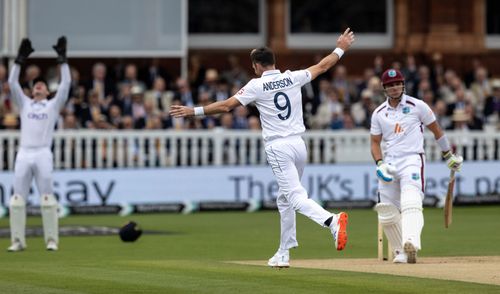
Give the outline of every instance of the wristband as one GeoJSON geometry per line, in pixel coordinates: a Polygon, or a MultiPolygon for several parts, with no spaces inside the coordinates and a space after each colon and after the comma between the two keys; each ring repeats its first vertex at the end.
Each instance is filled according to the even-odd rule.
{"type": "Polygon", "coordinates": [[[204,115],[204,111],[203,107],[195,107],[194,110],[194,115],[197,116],[202,116],[204,115]]]}
{"type": "Polygon", "coordinates": [[[343,56],[344,52],[344,50],[338,47],[331,53],[336,53],[334,54],[338,55],[339,59],[343,56]]]}
{"type": "Polygon", "coordinates": [[[378,166],[383,163],[383,160],[381,159],[379,159],[375,161],[376,165],[378,166]]]}
{"type": "Polygon", "coordinates": [[[448,139],[444,134],[442,137],[437,140],[436,141],[439,146],[443,152],[445,152],[451,150],[451,148],[450,143],[448,139]]]}

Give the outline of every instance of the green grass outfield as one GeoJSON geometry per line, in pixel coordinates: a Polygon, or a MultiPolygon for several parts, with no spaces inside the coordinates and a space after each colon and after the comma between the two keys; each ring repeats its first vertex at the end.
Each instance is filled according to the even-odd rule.
{"type": "MultiPolygon", "coordinates": [[[[97,225],[120,226],[130,219],[137,221],[144,229],[168,231],[166,235],[144,235],[135,243],[122,243],[117,236],[85,237],[62,237],[59,252],[45,252],[42,238],[28,238],[28,250],[18,253],[6,253],[10,240],[0,238],[0,293],[252,293],[471,293],[500,293],[500,286],[461,282],[353,272],[294,268],[278,270],[261,266],[239,265],[223,262],[233,260],[265,260],[273,255],[278,245],[279,227],[278,212],[236,213],[232,212],[214,213],[207,212],[188,215],[166,214],[135,215],[127,218],[116,216],[72,216],[61,220],[61,225],[97,225]]],[[[500,206],[466,208],[455,207],[453,225],[447,231],[443,225],[443,214],[441,209],[425,209],[425,226],[423,236],[424,249],[419,256],[469,256],[500,255],[500,206]]],[[[348,210],[350,219],[349,231],[349,242],[345,251],[338,252],[334,249],[329,231],[324,229],[302,216],[297,217],[299,248],[291,250],[292,266],[293,259],[376,258],[376,212],[369,210],[348,210]]],[[[28,226],[40,226],[41,219],[28,217],[28,226]]],[[[8,219],[1,219],[0,227],[8,227],[8,219]]]]}

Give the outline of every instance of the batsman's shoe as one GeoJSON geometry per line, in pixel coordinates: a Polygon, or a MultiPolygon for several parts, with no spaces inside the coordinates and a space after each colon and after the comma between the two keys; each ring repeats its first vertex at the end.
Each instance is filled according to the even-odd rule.
{"type": "Polygon", "coordinates": [[[415,245],[412,244],[412,242],[408,241],[404,243],[404,251],[407,256],[407,263],[413,264],[416,263],[417,255],[417,250],[415,246],[415,245]]]}
{"type": "Polygon", "coordinates": [[[407,254],[401,251],[397,250],[395,252],[395,256],[392,262],[395,263],[406,263],[408,262],[408,258],[407,254]]]}
{"type": "Polygon", "coordinates": [[[268,260],[268,266],[276,268],[288,268],[290,267],[289,260],[289,251],[287,250],[283,252],[276,252],[276,254],[268,260]]]}
{"type": "Polygon", "coordinates": [[[347,233],[346,228],[347,230],[348,217],[347,213],[343,212],[340,212],[337,216],[337,222],[330,225],[330,227],[334,240],[336,249],[340,251],[344,249],[347,243],[347,233]]]}
{"type": "Polygon", "coordinates": [[[7,249],[8,252],[14,252],[23,251],[26,247],[22,245],[21,241],[15,240],[7,249]]]}
{"type": "Polygon", "coordinates": [[[58,250],[58,246],[56,242],[54,240],[50,239],[49,240],[47,243],[46,249],[49,251],[56,251],[58,250]]]}

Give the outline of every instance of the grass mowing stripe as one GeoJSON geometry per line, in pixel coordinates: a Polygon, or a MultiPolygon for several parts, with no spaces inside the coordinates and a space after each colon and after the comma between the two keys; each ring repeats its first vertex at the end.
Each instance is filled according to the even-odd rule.
{"type": "MultiPolygon", "coordinates": [[[[138,242],[131,244],[122,243],[117,236],[95,237],[61,237],[60,252],[45,252],[42,238],[28,238],[28,251],[13,254],[0,251],[0,293],[238,293],[330,293],[336,291],[351,293],[377,292],[382,293],[492,293],[500,291],[500,287],[480,284],[377,274],[327,270],[294,268],[278,271],[264,267],[229,264],[222,261],[242,260],[267,260],[277,248],[279,235],[279,217],[277,212],[239,213],[201,213],[189,215],[165,214],[135,215],[130,218],[138,222],[144,229],[167,231],[169,235],[143,235],[138,242]]],[[[424,209],[425,221],[422,256],[500,255],[500,235],[493,233],[500,231],[500,207],[455,207],[454,212],[454,222],[448,231],[443,228],[443,215],[441,209],[424,209]]],[[[316,258],[376,258],[376,213],[370,210],[350,210],[349,243],[344,252],[334,250],[330,233],[302,216],[297,217],[298,236],[300,247],[291,251],[291,259],[316,258]]],[[[118,227],[128,220],[117,216],[73,216],[61,220],[61,225],[105,225],[118,227]]],[[[41,226],[41,218],[29,217],[28,226],[41,226]]],[[[0,239],[0,246],[8,247],[9,239],[0,239]]],[[[8,220],[1,219],[0,226],[8,227],[8,220]]]]}

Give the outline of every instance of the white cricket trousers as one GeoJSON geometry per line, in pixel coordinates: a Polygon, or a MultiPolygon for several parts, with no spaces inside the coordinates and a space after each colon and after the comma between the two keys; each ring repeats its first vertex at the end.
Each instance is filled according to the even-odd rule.
{"type": "Polygon", "coordinates": [[[425,177],[425,156],[422,154],[413,154],[399,157],[386,156],[383,161],[396,167],[396,174],[393,181],[388,183],[380,181],[378,186],[379,190],[380,203],[391,203],[401,210],[401,203],[402,191],[410,186],[418,190],[422,198],[424,197],[425,177]]]}
{"type": "Polygon", "coordinates": [[[49,194],[53,194],[52,180],[53,164],[53,155],[49,147],[29,148],[21,147],[16,157],[15,165],[14,194],[19,194],[25,199],[27,198],[33,178],[34,178],[40,195],[49,194]]]}
{"type": "Polygon", "coordinates": [[[379,195],[381,203],[390,203],[397,207],[401,213],[401,248],[406,241],[410,241],[417,249],[421,249],[421,235],[424,224],[424,219],[422,211],[425,183],[425,156],[422,154],[410,154],[410,155],[394,157],[392,156],[385,156],[384,161],[396,167],[396,174],[393,181],[389,183],[379,182],[379,195]]]}
{"type": "Polygon", "coordinates": [[[280,249],[284,250],[299,246],[296,237],[296,225],[295,210],[323,226],[325,221],[333,215],[324,209],[312,199],[309,199],[306,189],[301,185],[301,179],[307,159],[307,152],[305,143],[301,137],[297,135],[288,137],[276,139],[266,143],[265,148],[268,162],[271,166],[279,187],[277,200],[277,205],[280,215],[280,225],[281,229],[280,242],[280,249]]]}

